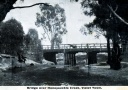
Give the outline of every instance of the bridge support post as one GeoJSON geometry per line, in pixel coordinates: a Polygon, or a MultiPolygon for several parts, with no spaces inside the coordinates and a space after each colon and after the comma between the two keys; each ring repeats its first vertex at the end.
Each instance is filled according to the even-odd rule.
{"type": "Polygon", "coordinates": [[[68,65],[68,54],[66,53],[64,53],[64,57],[65,59],[64,64],[67,65],[68,65]]]}
{"type": "Polygon", "coordinates": [[[70,64],[69,59],[70,59],[70,55],[67,53],[64,54],[65,58],[65,65],[69,65],[70,64]]]}
{"type": "Polygon", "coordinates": [[[66,53],[64,53],[64,64],[65,66],[67,62],[65,61],[67,60],[66,57],[66,53]]]}
{"type": "Polygon", "coordinates": [[[70,65],[71,56],[68,52],[68,65],[70,65]]]}
{"type": "Polygon", "coordinates": [[[76,59],[75,55],[76,53],[71,54],[73,55],[72,66],[75,66],[76,64],[76,59]]]}
{"type": "Polygon", "coordinates": [[[97,52],[93,51],[91,52],[89,52],[87,53],[88,57],[88,64],[92,64],[97,63],[97,52]]]}
{"type": "Polygon", "coordinates": [[[54,62],[56,64],[57,64],[56,59],[56,53],[54,52],[46,52],[48,53],[44,53],[43,55],[46,60],[54,62]]]}
{"type": "Polygon", "coordinates": [[[70,65],[73,65],[73,58],[74,58],[72,53],[69,55],[71,56],[70,59],[70,65]]]}
{"type": "Polygon", "coordinates": [[[64,54],[65,58],[65,62],[64,60],[65,64],[66,65],[72,65],[72,66],[76,65],[76,60],[75,53],[66,53],[64,54]]]}

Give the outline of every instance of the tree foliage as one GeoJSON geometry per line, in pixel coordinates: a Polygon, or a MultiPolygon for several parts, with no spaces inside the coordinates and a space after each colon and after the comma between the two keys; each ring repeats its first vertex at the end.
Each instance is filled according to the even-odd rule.
{"type": "Polygon", "coordinates": [[[30,44],[35,45],[38,43],[38,33],[36,29],[29,29],[28,33],[27,34],[30,38],[30,44]]]}
{"type": "MultiPolygon", "coordinates": [[[[128,20],[127,16],[128,12],[127,11],[128,7],[125,3],[127,3],[127,1],[125,2],[125,0],[122,1],[118,0],[106,0],[108,1],[102,0],[84,0],[82,3],[82,5],[85,11],[84,10],[85,15],[90,15],[90,16],[94,15],[95,17],[94,21],[85,26],[90,30],[90,28],[95,27],[102,29],[99,31],[105,32],[106,36],[108,35],[112,40],[116,39],[122,43],[126,42],[128,39],[128,35],[126,34],[128,25],[127,25],[121,21],[118,17],[113,14],[109,7],[111,7],[116,13],[117,14],[121,17],[126,21],[128,20]]],[[[92,29],[91,30],[92,32],[92,29]]]]}
{"type": "Polygon", "coordinates": [[[37,20],[35,24],[38,26],[42,26],[45,34],[47,35],[47,37],[51,43],[52,47],[53,45],[53,48],[56,42],[60,42],[60,44],[62,39],[58,39],[58,38],[62,38],[58,36],[61,35],[66,34],[67,30],[66,29],[66,19],[64,9],[59,6],[60,5],[50,6],[49,7],[42,5],[40,5],[40,7],[41,13],[37,13],[36,16],[37,14],[37,20]]]}
{"type": "Polygon", "coordinates": [[[11,19],[7,21],[2,24],[1,23],[0,34],[0,39],[1,49],[5,51],[5,53],[13,54],[18,50],[19,50],[21,45],[23,44],[23,40],[24,34],[23,28],[20,22],[19,22],[15,19],[11,19]]]}

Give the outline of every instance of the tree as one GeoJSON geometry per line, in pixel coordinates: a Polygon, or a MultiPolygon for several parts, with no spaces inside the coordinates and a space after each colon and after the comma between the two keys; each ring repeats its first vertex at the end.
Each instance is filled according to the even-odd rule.
{"type": "Polygon", "coordinates": [[[27,34],[30,38],[30,45],[36,45],[38,42],[38,34],[37,30],[33,29],[29,29],[28,33],[27,34]]]}
{"type": "Polygon", "coordinates": [[[43,57],[42,54],[43,56],[43,49],[41,43],[41,41],[38,37],[38,33],[36,29],[31,28],[31,30],[30,28],[26,36],[25,37],[25,42],[27,47],[27,51],[31,53],[26,53],[29,54],[28,57],[29,58],[34,60],[38,62],[42,62],[41,61],[43,57]]]}
{"type": "Polygon", "coordinates": [[[45,34],[47,35],[47,37],[51,43],[51,48],[55,48],[53,47],[57,44],[58,46],[62,41],[61,35],[62,36],[64,33],[65,35],[67,31],[66,28],[66,19],[64,9],[59,6],[60,5],[50,6],[49,7],[42,5],[40,5],[41,14],[39,13],[37,13],[37,20],[35,24],[38,26],[42,26],[45,34]]]}
{"type": "Polygon", "coordinates": [[[38,39],[38,43],[36,52],[36,56],[35,56],[37,61],[41,63],[42,63],[43,55],[43,50],[42,46],[41,41],[42,40],[38,39]]]}
{"type": "Polygon", "coordinates": [[[23,44],[23,39],[24,33],[23,28],[20,22],[19,22],[15,19],[11,19],[7,21],[2,24],[1,23],[0,34],[0,39],[1,49],[3,52],[2,53],[14,54],[12,55],[16,54],[14,53],[21,49],[21,45],[23,44]]]}
{"type": "MultiPolygon", "coordinates": [[[[101,30],[106,32],[107,44],[109,58],[108,62],[109,64],[112,63],[110,66],[114,69],[120,68],[120,63],[118,63],[118,66],[116,62],[120,60],[117,54],[117,57],[113,58],[110,58],[110,49],[109,42],[110,44],[109,40],[110,38],[113,42],[113,51],[117,45],[120,46],[118,45],[120,41],[128,40],[128,38],[126,38],[128,35],[127,35],[122,32],[127,32],[127,27],[128,27],[125,21],[123,20],[127,20],[127,17],[126,17],[128,13],[126,11],[128,7],[128,6],[124,5],[122,7],[122,4],[124,4],[123,0],[121,4],[120,2],[119,4],[120,0],[85,0],[82,2],[82,6],[85,8],[86,8],[84,13],[87,15],[94,15],[96,17],[93,22],[85,26],[89,28],[92,27],[97,27],[101,29],[101,30]],[[88,13],[87,8],[91,10],[88,13]],[[125,18],[123,19],[121,17],[125,18]],[[117,13],[114,12],[116,11],[117,13]]],[[[116,53],[119,51],[115,50],[116,51],[118,51],[114,53],[116,53]]],[[[114,54],[112,54],[112,57],[113,57],[114,54]]]]}
{"type": "Polygon", "coordinates": [[[28,48],[28,46],[30,43],[31,39],[29,35],[27,33],[24,37],[24,48],[28,48]]]}

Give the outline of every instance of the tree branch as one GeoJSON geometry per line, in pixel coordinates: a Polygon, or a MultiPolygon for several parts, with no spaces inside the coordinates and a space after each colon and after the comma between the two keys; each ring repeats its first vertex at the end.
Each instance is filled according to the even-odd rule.
{"type": "Polygon", "coordinates": [[[42,4],[46,6],[52,6],[47,3],[37,3],[29,6],[21,6],[11,8],[13,9],[17,9],[28,8],[38,5],[42,4]]]}
{"type": "Polygon", "coordinates": [[[51,42],[51,40],[46,28],[44,25],[42,25],[44,29],[44,32],[47,36],[50,42],[51,42]]]}
{"type": "Polygon", "coordinates": [[[114,11],[111,6],[107,5],[108,7],[115,16],[122,22],[127,25],[128,25],[128,22],[127,22],[114,11]]]}

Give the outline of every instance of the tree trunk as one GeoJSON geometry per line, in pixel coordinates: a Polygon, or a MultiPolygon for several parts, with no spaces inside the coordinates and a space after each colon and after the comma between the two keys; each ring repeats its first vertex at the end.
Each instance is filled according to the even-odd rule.
{"type": "Polygon", "coordinates": [[[128,40],[126,39],[125,38],[122,42],[122,50],[123,54],[127,51],[126,48],[127,50],[126,45],[127,47],[127,42],[128,40]]]}
{"type": "Polygon", "coordinates": [[[110,64],[111,69],[118,70],[121,68],[121,62],[120,64],[121,58],[120,60],[121,53],[120,46],[119,48],[119,43],[118,43],[116,38],[114,36],[113,41],[113,45],[112,54],[112,58],[110,64]]]}
{"type": "Polygon", "coordinates": [[[0,2],[0,22],[2,22],[6,16],[9,11],[13,8],[13,4],[18,0],[5,0],[4,2],[0,2]]]}
{"type": "Polygon", "coordinates": [[[110,64],[111,60],[111,56],[110,43],[110,38],[108,34],[107,37],[107,47],[108,59],[107,64],[111,65],[110,64]]]}
{"type": "Polygon", "coordinates": [[[54,46],[55,42],[54,40],[51,40],[51,49],[54,49],[55,44],[54,46]]]}

